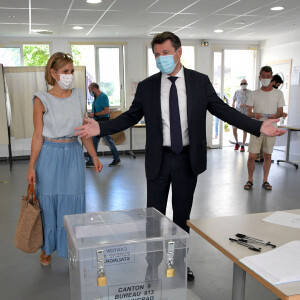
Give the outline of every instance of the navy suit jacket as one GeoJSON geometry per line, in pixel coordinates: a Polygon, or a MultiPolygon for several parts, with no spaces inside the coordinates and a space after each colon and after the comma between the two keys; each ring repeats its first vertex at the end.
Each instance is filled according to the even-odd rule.
{"type": "MultiPolygon", "coordinates": [[[[225,103],[218,97],[207,75],[188,69],[184,68],[184,72],[187,97],[187,105],[189,144],[190,163],[193,171],[196,176],[206,170],[207,163],[206,142],[206,117],[207,111],[234,126],[258,136],[260,135],[260,129],[262,122],[250,119],[225,103]]],[[[146,176],[148,180],[153,180],[158,176],[161,164],[163,153],[163,135],[160,94],[161,86],[161,73],[157,73],[139,83],[136,92],[135,97],[129,110],[123,113],[116,118],[106,122],[101,122],[100,127],[101,132],[100,136],[110,135],[128,128],[139,122],[144,115],[146,126],[146,153],[145,160],[146,176]]]]}

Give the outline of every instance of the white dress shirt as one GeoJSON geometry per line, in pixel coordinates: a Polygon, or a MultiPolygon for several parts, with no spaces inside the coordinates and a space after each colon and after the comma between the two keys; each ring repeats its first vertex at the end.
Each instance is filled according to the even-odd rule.
{"type": "MultiPolygon", "coordinates": [[[[182,134],[183,146],[189,145],[188,127],[187,110],[187,99],[185,81],[184,74],[184,70],[182,66],[180,70],[175,76],[178,77],[175,83],[177,89],[178,99],[180,118],[181,128],[182,134]]],[[[169,75],[165,74],[162,74],[161,81],[161,111],[162,115],[163,135],[163,146],[171,146],[170,128],[169,105],[169,95],[172,82],[168,79],[169,75]]]]}

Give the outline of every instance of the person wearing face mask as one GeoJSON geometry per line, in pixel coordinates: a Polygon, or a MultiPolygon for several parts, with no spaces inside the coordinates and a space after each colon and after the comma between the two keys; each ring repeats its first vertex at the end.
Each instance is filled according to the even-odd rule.
{"type": "MultiPolygon", "coordinates": [[[[90,95],[94,97],[94,101],[92,105],[92,112],[88,114],[88,118],[93,118],[98,121],[101,122],[109,120],[110,114],[109,104],[109,100],[106,94],[100,91],[98,83],[92,82],[88,87],[90,95]]],[[[113,140],[110,135],[102,137],[110,149],[112,153],[113,157],[113,161],[109,165],[110,167],[114,167],[118,165],[121,161],[116,147],[113,140]]],[[[100,136],[93,136],[92,139],[95,150],[97,151],[100,140],[100,136]]],[[[92,159],[91,155],[86,163],[86,167],[94,167],[93,159],[92,159]]]]}
{"type": "MultiPolygon", "coordinates": [[[[247,113],[247,105],[246,105],[248,97],[251,91],[247,88],[248,84],[246,79],[242,79],[240,84],[241,88],[241,89],[236,91],[233,97],[233,100],[232,107],[236,108],[238,111],[246,115],[247,113]]],[[[240,146],[239,142],[238,141],[237,127],[233,127],[233,134],[236,142],[234,150],[238,150],[240,146]]],[[[247,135],[247,131],[243,131],[243,143],[242,143],[240,151],[243,152],[245,151],[245,144],[247,135]]]]}
{"type": "MultiPolygon", "coordinates": [[[[51,262],[51,255],[55,250],[59,256],[68,258],[67,238],[63,221],[64,215],[85,213],[85,166],[83,150],[74,133],[73,127],[83,123],[85,108],[85,96],[80,89],[71,88],[74,77],[73,61],[71,56],[61,52],[57,52],[50,57],[45,69],[45,78],[47,83],[54,87],[48,91],[39,91],[33,95],[33,113],[34,131],[32,139],[30,160],[26,177],[29,183],[35,183],[36,196],[41,205],[44,241],[40,258],[41,264],[48,266],[51,262]]],[[[101,172],[102,164],[98,159],[91,138],[82,138],[82,143],[93,158],[95,172],[101,172]]]]}
{"type": "MultiPolygon", "coordinates": [[[[247,112],[248,116],[257,120],[261,120],[261,121],[273,119],[277,119],[283,116],[283,106],[285,105],[282,91],[272,88],[272,68],[268,66],[261,67],[259,78],[261,83],[261,88],[250,93],[247,103],[248,108],[247,112]]],[[[255,160],[262,146],[263,148],[264,155],[263,174],[263,179],[262,188],[268,191],[272,191],[272,187],[268,181],[268,177],[272,161],[271,156],[276,138],[275,136],[271,137],[262,134],[258,137],[251,134],[249,146],[248,148],[249,154],[247,165],[248,169],[248,180],[244,186],[244,190],[250,190],[253,185],[253,175],[255,168],[255,160]]]]}
{"type": "MultiPolygon", "coordinates": [[[[181,63],[182,50],[180,38],[171,32],[164,32],[154,37],[151,44],[156,61],[156,65],[160,72],[149,77],[138,84],[135,96],[130,109],[114,119],[101,123],[94,120],[89,120],[88,124],[75,128],[77,135],[85,137],[98,135],[103,136],[115,133],[126,129],[137,123],[144,115],[146,126],[146,145],[145,164],[147,183],[147,207],[154,207],[165,215],[170,185],[172,189],[173,222],[189,233],[189,228],[185,222],[189,219],[193,201],[193,196],[197,181],[197,176],[206,170],[207,160],[206,129],[206,121],[207,111],[228,123],[258,136],[263,132],[270,135],[280,135],[286,132],[274,127],[272,119],[264,122],[250,119],[225,103],[217,95],[207,75],[185,68],[181,63]]],[[[187,278],[190,282],[195,279],[192,271],[187,269],[187,278]]],[[[214,183],[212,188],[216,188],[214,183]]]]}
{"type": "Polygon", "coordinates": [[[277,89],[283,84],[283,80],[282,80],[281,76],[280,76],[277,74],[275,74],[272,79],[271,83],[273,88],[277,89]]]}
{"type": "MultiPolygon", "coordinates": [[[[273,88],[278,89],[283,83],[283,81],[281,77],[277,74],[275,74],[272,79],[271,84],[273,88]]],[[[264,162],[264,156],[263,147],[262,145],[260,152],[257,157],[255,161],[259,163],[264,162]]],[[[282,118],[283,116],[284,120],[287,116],[287,113],[283,112],[282,118]]],[[[274,162],[272,159],[272,163],[274,162]]]]}
{"type": "MultiPolygon", "coordinates": [[[[278,89],[278,88],[282,88],[283,82],[283,81],[280,75],[276,74],[275,74],[272,79],[271,83],[273,88],[278,89]]],[[[284,119],[289,115],[285,112],[284,111],[282,116],[284,119]]]]}

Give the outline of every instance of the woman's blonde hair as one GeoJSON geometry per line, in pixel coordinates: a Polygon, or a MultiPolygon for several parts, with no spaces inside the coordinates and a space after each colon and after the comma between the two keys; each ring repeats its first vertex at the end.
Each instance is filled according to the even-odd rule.
{"type": "Polygon", "coordinates": [[[73,63],[72,55],[61,52],[57,52],[52,55],[48,61],[48,62],[45,69],[45,79],[48,84],[54,86],[56,81],[55,80],[52,76],[50,72],[51,67],[52,68],[56,70],[61,68],[67,64],[69,63],[73,63]]]}

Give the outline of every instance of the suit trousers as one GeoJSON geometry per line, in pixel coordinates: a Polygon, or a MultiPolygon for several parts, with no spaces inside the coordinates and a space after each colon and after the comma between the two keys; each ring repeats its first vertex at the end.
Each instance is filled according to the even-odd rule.
{"type": "Polygon", "coordinates": [[[178,155],[164,151],[160,171],[158,177],[153,180],[147,180],[147,207],[153,207],[165,215],[167,205],[169,190],[171,184],[172,190],[173,222],[179,226],[187,232],[189,232],[189,228],[185,222],[190,219],[190,214],[192,206],[194,192],[197,181],[197,177],[193,172],[191,167],[190,158],[188,151],[184,151],[178,155]]]}

